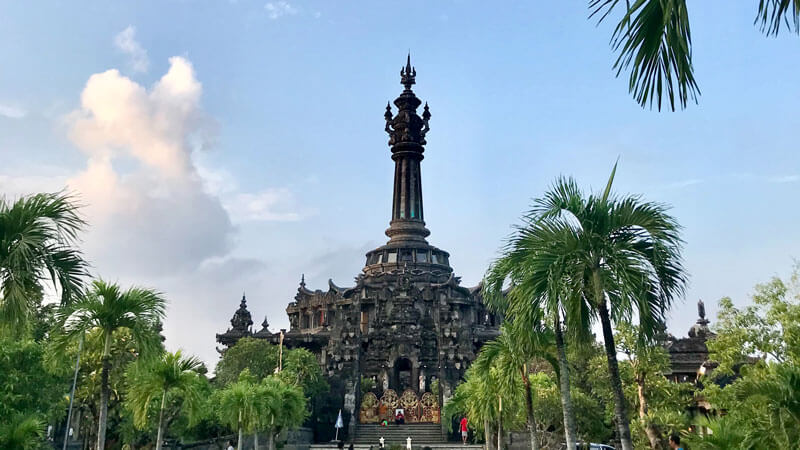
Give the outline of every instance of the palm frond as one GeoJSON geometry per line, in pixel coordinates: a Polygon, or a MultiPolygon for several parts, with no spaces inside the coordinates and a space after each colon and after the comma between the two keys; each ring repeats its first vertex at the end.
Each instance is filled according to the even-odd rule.
{"type": "Polygon", "coordinates": [[[759,0],[758,13],[753,24],[758,24],[761,31],[768,36],[777,36],[780,30],[781,26],[785,26],[790,32],[800,33],[800,0],[759,0]]]}
{"type": "MultiPolygon", "coordinates": [[[[614,64],[617,77],[624,71],[629,71],[629,91],[642,107],[656,105],[660,112],[665,95],[670,108],[674,111],[677,103],[680,108],[685,108],[690,100],[696,102],[700,91],[694,76],[691,36],[688,13],[685,0],[635,0],[625,4],[626,9],[614,30],[611,41],[612,48],[619,54],[614,64]]],[[[591,0],[589,6],[591,11],[590,18],[597,16],[600,22],[604,21],[619,4],[619,0],[591,0]]]]}
{"type": "Polygon", "coordinates": [[[0,448],[8,449],[31,450],[41,448],[44,440],[44,423],[39,417],[32,415],[15,414],[9,417],[4,417],[0,424],[0,448]]]}
{"type": "Polygon", "coordinates": [[[79,234],[86,224],[78,212],[79,206],[74,197],[62,192],[49,194],[39,194],[22,197],[11,203],[4,198],[0,199],[0,320],[13,328],[23,328],[31,312],[32,299],[46,282],[51,282],[56,290],[60,290],[64,305],[81,294],[83,279],[87,274],[87,266],[79,250],[75,248],[79,234]]]}

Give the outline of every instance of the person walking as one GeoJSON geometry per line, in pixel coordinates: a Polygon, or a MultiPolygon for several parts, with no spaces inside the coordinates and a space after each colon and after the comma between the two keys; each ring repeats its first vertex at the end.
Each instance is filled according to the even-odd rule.
{"type": "Polygon", "coordinates": [[[683,450],[683,447],[680,446],[680,436],[676,434],[672,434],[669,439],[669,445],[670,449],[675,450],[683,450]]]}
{"type": "Polygon", "coordinates": [[[468,421],[466,416],[463,416],[460,422],[460,428],[462,440],[462,445],[466,445],[467,440],[468,436],[468,421]]]}

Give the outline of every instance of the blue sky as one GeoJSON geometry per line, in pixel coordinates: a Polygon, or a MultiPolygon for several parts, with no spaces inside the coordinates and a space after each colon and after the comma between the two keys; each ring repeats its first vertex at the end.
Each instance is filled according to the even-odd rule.
{"type": "Polygon", "coordinates": [[[390,216],[392,167],[382,122],[385,103],[400,94],[399,70],[409,49],[418,73],[416,93],[430,105],[433,116],[423,168],[423,189],[430,242],[451,252],[451,263],[466,285],[475,285],[525,207],[560,174],[575,176],[584,187],[602,187],[616,158],[620,158],[616,189],[669,204],[685,230],[685,261],[692,280],[686,297],[671,312],[670,331],[682,336],[696,318],[695,300],[704,299],[712,316],[722,295],[744,305],[753,285],[775,275],[786,275],[800,252],[799,208],[800,170],[796,133],[800,39],[791,35],[765,39],[752,24],[758,2],[689,2],[695,63],[702,95],[698,104],[676,113],[643,110],[627,95],[627,79],[614,77],[609,25],[588,22],[585,2],[352,2],[242,1],[42,2],[35,9],[23,2],[0,1],[0,192],[10,196],[67,186],[82,195],[91,226],[84,245],[97,273],[104,278],[160,288],[172,301],[166,329],[169,348],[183,347],[211,362],[216,358],[213,333],[223,331],[245,290],[257,324],[267,315],[274,330],[289,324],[283,311],[304,272],[310,287],[326,289],[328,278],[347,286],[363,265],[363,253],[387,240],[383,234],[390,216]]]}

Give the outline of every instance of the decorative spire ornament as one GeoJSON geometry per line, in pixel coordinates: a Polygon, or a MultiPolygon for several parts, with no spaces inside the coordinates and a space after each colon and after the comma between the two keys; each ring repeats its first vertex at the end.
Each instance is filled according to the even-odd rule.
{"type": "Polygon", "coordinates": [[[426,142],[425,137],[430,129],[429,122],[431,114],[426,102],[421,116],[416,112],[422,102],[413,92],[412,87],[416,82],[416,69],[411,65],[409,52],[406,64],[401,70],[401,83],[405,88],[393,104],[397,107],[397,115],[392,114],[391,104],[387,104],[384,116],[386,121],[385,130],[389,136],[388,144],[391,148],[392,158],[395,162],[395,172],[392,217],[389,228],[385,231],[391,242],[412,241],[426,243],[425,238],[431,233],[425,228],[421,187],[421,174],[420,163],[423,158],[426,142]]]}

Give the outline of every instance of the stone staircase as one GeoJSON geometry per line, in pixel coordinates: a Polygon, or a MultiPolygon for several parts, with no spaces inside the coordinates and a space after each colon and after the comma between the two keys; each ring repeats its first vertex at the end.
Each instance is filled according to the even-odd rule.
{"type": "Polygon", "coordinates": [[[446,439],[442,432],[441,424],[426,424],[409,424],[399,425],[391,424],[385,427],[375,424],[357,424],[354,443],[361,444],[372,444],[377,446],[381,437],[385,438],[385,445],[387,448],[394,444],[402,445],[405,448],[407,438],[411,437],[413,446],[415,447],[427,444],[441,444],[446,443],[446,439]]]}

